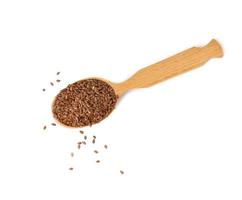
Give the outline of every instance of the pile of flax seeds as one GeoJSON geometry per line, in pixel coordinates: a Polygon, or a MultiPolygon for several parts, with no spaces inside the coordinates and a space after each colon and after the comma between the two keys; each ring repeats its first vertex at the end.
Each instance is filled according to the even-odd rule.
{"type": "MultiPolygon", "coordinates": [[[[76,146],[78,150],[82,148],[80,147],[87,145],[88,143],[88,141],[91,141],[92,144],[95,144],[96,140],[96,136],[94,134],[91,139],[91,140],[88,140],[88,138],[86,134],[85,134],[83,130],[79,130],[79,133],[83,136],[81,141],[78,141],[76,144],[76,146]]],[[[56,79],[55,82],[51,82],[49,83],[51,87],[53,87],[61,81],[60,79],[56,79]]],[[[68,170],[73,171],[75,169],[74,166],[70,166],[68,169],[68,170]]],[[[108,149],[108,145],[106,144],[104,144],[103,147],[104,150],[108,149]]],[[[99,151],[95,149],[93,152],[95,154],[99,154],[99,151]]],[[[47,125],[44,125],[43,128],[44,131],[48,130],[47,129],[47,125]]],[[[52,123],[49,124],[52,126],[57,126],[57,124],[52,122],[52,123]]],[[[119,173],[123,175],[124,173],[124,171],[123,170],[119,170],[119,173]]],[[[98,159],[95,161],[97,164],[101,162],[102,161],[98,159]]],[[[70,155],[72,157],[74,157],[74,152],[71,152],[70,155]]],[[[60,72],[58,72],[57,71],[56,76],[59,76],[60,74],[60,72]]],[[[44,92],[48,89],[44,88],[41,90],[44,92]]]]}

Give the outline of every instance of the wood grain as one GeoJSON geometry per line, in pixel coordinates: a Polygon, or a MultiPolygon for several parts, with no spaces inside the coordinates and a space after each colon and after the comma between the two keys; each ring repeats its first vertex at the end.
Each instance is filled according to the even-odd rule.
{"type": "Polygon", "coordinates": [[[151,65],[142,69],[135,73],[135,74],[125,81],[120,83],[110,83],[115,90],[116,94],[120,96],[126,92],[131,89],[148,87],[154,84],[168,79],[175,76],[199,67],[205,63],[212,58],[218,58],[223,56],[223,52],[221,47],[219,43],[213,38],[206,46],[202,47],[193,47],[166,59],[151,65]]]}

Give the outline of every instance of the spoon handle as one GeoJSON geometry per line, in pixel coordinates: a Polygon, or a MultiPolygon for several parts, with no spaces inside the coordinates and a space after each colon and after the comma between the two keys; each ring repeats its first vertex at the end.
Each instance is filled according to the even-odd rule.
{"type": "Polygon", "coordinates": [[[202,47],[193,47],[166,59],[151,65],[142,69],[137,72],[127,80],[121,83],[115,85],[116,93],[120,96],[128,90],[135,88],[139,88],[148,87],[154,84],[165,80],[177,75],[181,74],[185,72],[196,68],[202,65],[212,58],[218,58],[223,56],[223,52],[221,47],[219,43],[213,38],[206,46],[202,47]]]}

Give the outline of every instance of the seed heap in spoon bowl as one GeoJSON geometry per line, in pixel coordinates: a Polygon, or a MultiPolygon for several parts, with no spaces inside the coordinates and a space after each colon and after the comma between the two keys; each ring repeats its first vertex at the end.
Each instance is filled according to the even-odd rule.
{"type": "Polygon", "coordinates": [[[92,78],[90,79],[84,79],[69,85],[58,94],[55,99],[52,106],[52,111],[55,119],[56,119],[61,123],[67,126],[73,127],[77,127],[90,126],[101,121],[109,115],[115,107],[118,97],[115,93],[114,89],[110,85],[104,81],[97,79],[92,78]]]}

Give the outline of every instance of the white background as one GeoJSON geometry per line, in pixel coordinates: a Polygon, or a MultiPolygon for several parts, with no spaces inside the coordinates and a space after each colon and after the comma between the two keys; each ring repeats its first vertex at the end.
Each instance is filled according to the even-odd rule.
{"type": "Polygon", "coordinates": [[[1,92],[0,167],[0,200],[17,199],[34,199],[38,200],[49,199],[106,199],[153,199],[207,199],[242,199],[242,85],[242,63],[241,58],[242,34],[241,23],[242,15],[240,1],[231,0],[227,1],[216,0],[212,1],[172,0],[167,1],[139,0],[66,1],[60,0],[23,1],[0,0],[0,88],[1,92]],[[223,59],[215,59],[198,69],[147,89],[132,90],[123,97],[112,114],[100,124],[83,129],[89,137],[97,135],[97,145],[90,144],[84,149],[77,152],[76,143],[82,138],[77,129],[49,126],[53,121],[50,110],[51,101],[60,89],[77,80],[91,76],[99,76],[115,82],[119,82],[126,79],[139,69],[195,45],[204,45],[215,37],[222,45],[225,53],[223,59]],[[57,71],[61,71],[59,78],[63,81],[54,87],[49,86],[49,81],[55,81],[57,71]],[[93,153],[93,149],[99,149],[99,156],[93,153]],[[109,148],[104,151],[103,144],[108,144],[109,148]],[[46,131],[41,130],[46,123],[48,127],[46,131]],[[69,157],[72,151],[76,154],[74,158],[69,157]],[[96,164],[95,159],[100,159],[102,163],[96,164]],[[126,173],[122,176],[118,170],[122,170],[126,173]],[[46,88],[47,92],[41,92],[42,88],[46,88]],[[67,170],[73,166],[74,171],[67,170]]]}

